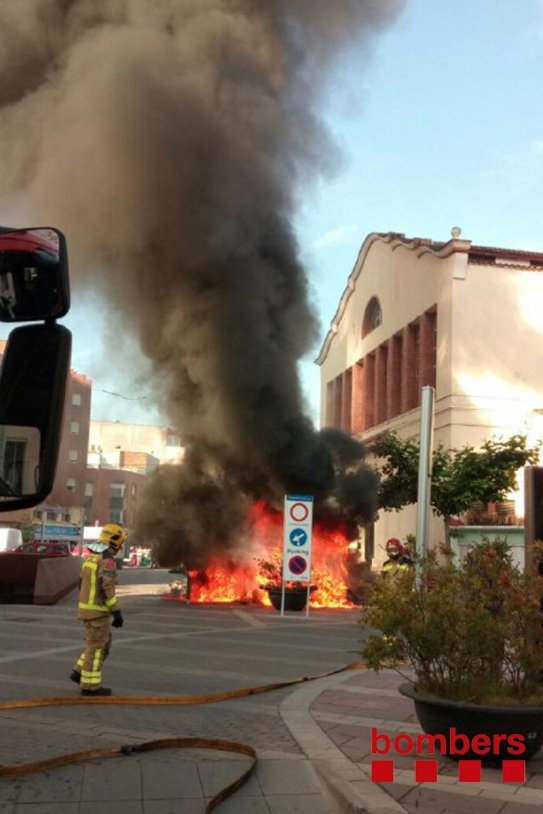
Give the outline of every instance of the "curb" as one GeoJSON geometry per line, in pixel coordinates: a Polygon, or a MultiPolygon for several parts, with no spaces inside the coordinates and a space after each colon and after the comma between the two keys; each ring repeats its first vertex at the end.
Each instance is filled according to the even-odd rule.
{"type": "Polygon", "coordinates": [[[283,721],[309,760],[327,789],[345,814],[407,814],[407,810],[376,783],[372,782],[367,772],[347,758],[318,725],[314,720],[309,710],[310,706],[323,691],[334,688],[352,678],[352,672],[318,679],[293,691],[281,704],[279,710],[283,721]]]}

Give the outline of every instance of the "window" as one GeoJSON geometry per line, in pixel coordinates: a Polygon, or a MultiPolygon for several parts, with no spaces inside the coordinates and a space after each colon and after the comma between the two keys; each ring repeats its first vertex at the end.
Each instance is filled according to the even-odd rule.
{"type": "Polygon", "coordinates": [[[108,522],[122,524],[124,521],[124,513],[122,510],[110,509],[108,518],[108,522]]]}
{"type": "Polygon", "coordinates": [[[92,497],[93,495],[93,482],[86,482],[85,485],[85,497],[92,497]]]}
{"type": "Polygon", "coordinates": [[[76,489],[76,479],[72,477],[71,477],[67,479],[66,485],[66,489],[71,492],[74,492],[76,489]]]}
{"type": "Polygon", "coordinates": [[[365,310],[362,325],[362,338],[366,337],[371,332],[382,324],[382,312],[380,303],[377,297],[372,297],[368,303],[365,310]]]}
{"type": "Polygon", "coordinates": [[[123,482],[113,482],[110,484],[110,488],[109,492],[111,497],[116,497],[124,498],[126,488],[126,484],[123,482]]]}
{"type": "Polygon", "coordinates": [[[68,461],[71,463],[77,463],[78,461],[78,450],[75,450],[71,449],[70,451],[69,449],[68,461]]]}
{"type": "MultiPolygon", "coordinates": [[[[122,512],[126,487],[125,482],[111,482],[109,490],[109,507],[110,511],[118,511],[122,512]]],[[[114,522],[123,522],[120,520],[118,521],[111,521],[114,522]]]]}
{"type": "Polygon", "coordinates": [[[73,434],[78,435],[79,433],[80,427],[80,423],[77,421],[72,421],[70,424],[70,433],[73,434]]]}
{"type": "Polygon", "coordinates": [[[179,447],[181,444],[179,436],[173,435],[168,435],[167,438],[166,445],[169,447],[179,447]]]}
{"type": "Polygon", "coordinates": [[[72,405],[75,406],[81,406],[82,401],[80,393],[73,393],[72,396],[72,405]]]}
{"type": "Polygon", "coordinates": [[[85,519],[85,524],[90,524],[92,512],[93,500],[93,482],[86,482],[85,487],[85,494],[83,500],[83,504],[85,519]]]}
{"type": "Polygon", "coordinates": [[[24,495],[23,484],[23,473],[26,444],[26,440],[9,439],[5,441],[4,451],[3,480],[12,491],[7,494],[24,495]]]}
{"type": "Polygon", "coordinates": [[[46,514],[46,519],[49,521],[56,521],[57,517],[57,513],[48,511],[46,514]]]}

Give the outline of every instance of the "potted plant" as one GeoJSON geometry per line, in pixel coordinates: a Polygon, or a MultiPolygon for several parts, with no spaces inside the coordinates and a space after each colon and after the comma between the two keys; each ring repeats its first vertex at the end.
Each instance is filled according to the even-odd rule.
{"type": "MultiPolygon", "coordinates": [[[[362,612],[362,622],[371,628],[361,652],[367,665],[377,671],[390,666],[410,680],[400,686],[399,691],[413,700],[423,732],[448,737],[453,729],[469,738],[469,749],[460,755],[495,763],[517,756],[528,760],[543,744],[543,652],[542,577],[523,573],[514,565],[506,540],[481,538],[461,562],[448,550],[430,554],[417,562],[416,573],[406,572],[391,580],[380,578],[362,612]],[[512,734],[523,737],[525,748],[519,755],[509,748],[512,734]],[[489,739],[493,749],[474,749],[476,735],[489,739]],[[405,675],[408,664],[415,677],[405,675]]],[[[542,546],[538,542],[534,547],[535,556],[541,558],[542,546]]]]}
{"type": "MultiPolygon", "coordinates": [[[[279,546],[271,552],[268,559],[258,559],[258,581],[262,590],[267,592],[273,607],[277,610],[281,610],[282,592],[282,556],[281,551],[279,546]]],[[[303,611],[307,604],[308,586],[307,582],[293,581],[285,581],[285,610],[296,611],[303,611]]],[[[309,593],[313,592],[317,589],[315,585],[309,585],[309,593]]]]}

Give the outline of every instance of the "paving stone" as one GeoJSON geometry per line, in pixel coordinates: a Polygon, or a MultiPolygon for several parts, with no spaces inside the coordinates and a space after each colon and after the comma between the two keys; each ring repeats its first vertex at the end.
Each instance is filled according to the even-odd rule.
{"type": "Polygon", "coordinates": [[[279,791],[284,795],[298,795],[314,793],[320,789],[318,778],[309,763],[301,763],[282,760],[260,762],[256,768],[256,773],[260,787],[265,796],[272,795],[279,791]]]}
{"type": "MultiPolygon", "coordinates": [[[[524,785],[525,788],[543,789],[543,774],[535,774],[533,775],[529,775],[525,784],[524,785]]],[[[528,772],[530,768],[528,765],[528,772]]]]}
{"type": "Polygon", "coordinates": [[[0,804],[5,804],[10,803],[16,800],[19,794],[22,782],[22,779],[2,778],[0,780],[0,804]]]}
{"type": "MultiPolygon", "coordinates": [[[[244,761],[233,761],[221,760],[223,761],[202,762],[198,764],[198,771],[203,791],[204,797],[212,797],[236,780],[248,767],[248,763],[244,761]]],[[[262,796],[262,792],[254,772],[236,793],[236,797],[255,796],[262,796]]]]}
{"type": "Polygon", "coordinates": [[[461,785],[453,792],[445,791],[427,786],[418,786],[407,793],[401,800],[401,804],[405,807],[409,805],[433,808],[435,813],[447,808],[451,810],[463,811],[480,814],[500,814],[505,801],[501,799],[481,798],[478,793],[474,795],[472,790],[461,785]]]}
{"type": "MultiPolygon", "coordinates": [[[[143,814],[205,814],[205,809],[206,801],[203,799],[173,799],[164,800],[147,800],[143,801],[143,814]]],[[[87,814],[101,814],[101,811],[97,811],[95,806],[92,812],[90,810],[87,814]]],[[[218,809],[218,814],[224,814],[223,809],[218,809]]],[[[124,814],[124,812],[117,811],[117,814],[124,814]]],[[[86,814],[82,810],[80,814],[86,814]]]]}
{"type": "MultiPolygon", "coordinates": [[[[15,814],[79,814],[79,803],[71,802],[47,802],[42,803],[22,803],[16,804],[13,810],[15,814]]],[[[132,812],[126,812],[126,814],[132,814],[132,812]]],[[[103,814],[109,814],[108,811],[103,814]]],[[[88,811],[86,814],[90,814],[88,811]]]]}
{"type": "Polygon", "coordinates": [[[83,775],[83,766],[74,766],[72,767],[60,768],[51,772],[35,774],[22,779],[20,790],[17,800],[17,804],[26,803],[74,802],[78,802],[81,794],[81,786],[83,775]]]}
{"type": "MultiPolygon", "coordinates": [[[[217,810],[217,814],[271,814],[266,800],[262,795],[258,796],[250,796],[240,797],[237,793],[222,803],[217,810]]],[[[289,814],[288,810],[284,810],[281,814],[289,814]]],[[[182,814],[186,814],[183,810],[182,814]]],[[[318,811],[316,814],[320,814],[318,811]]]]}
{"type": "Polygon", "coordinates": [[[402,802],[403,807],[408,814],[446,814],[447,809],[436,808],[432,806],[413,804],[406,803],[402,802]]]}
{"type": "MultiPolygon", "coordinates": [[[[125,799],[119,799],[112,801],[100,801],[99,806],[93,801],[82,802],[78,810],[78,814],[114,814],[143,814],[143,804],[141,800],[125,799]]],[[[183,810],[180,808],[176,814],[180,814],[183,810]]]]}
{"type": "Polygon", "coordinates": [[[331,814],[331,809],[330,804],[319,794],[305,794],[303,795],[271,795],[267,797],[267,801],[271,814],[331,814]]]}
{"type": "MultiPolygon", "coordinates": [[[[533,805],[514,802],[506,802],[502,809],[501,808],[499,814],[541,814],[542,809],[540,805],[533,805]]],[[[464,814],[464,812],[460,812],[460,814],[464,814]]],[[[458,812],[454,813],[458,814],[458,812]]]]}
{"type": "Polygon", "coordinates": [[[114,759],[85,765],[82,786],[81,801],[142,800],[142,783],[141,768],[139,763],[128,758],[114,759]]]}
{"type": "Polygon", "coordinates": [[[202,789],[199,777],[197,764],[171,758],[168,762],[142,763],[141,768],[143,787],[143,800],[176,798],[178,799],[203,797],[202,789]]]}

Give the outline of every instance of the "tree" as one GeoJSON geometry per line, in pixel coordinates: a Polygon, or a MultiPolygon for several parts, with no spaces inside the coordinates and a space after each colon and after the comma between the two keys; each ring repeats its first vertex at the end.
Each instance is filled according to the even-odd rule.
{"type": "MultiPolygon", "coordinates": [[[[450,544],[450,518],[464,512],[474,503],[500,502],[506,498],[507,494],[517,488],[517,470],[529,464],[536,464],[539,459],[540,443],[533,447],[528,447],[526,436],[517,434],[505,440],[488,439],[477,449],[472,446],[448,450],[441,446],[434,450],[432,462],[432,478],[430,504],[434,513],[443,518],[445,527],[445,543],[450,544]]],[[[401,439],[394,433],[386,433],[371,444],[371,450],[377,460],[376,467],[380,480],[378,495],[378,507],[386,511],[398,511],[407,505],[417,502],[419,451],[419,442],[411,439],[401,439]]]]}

